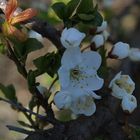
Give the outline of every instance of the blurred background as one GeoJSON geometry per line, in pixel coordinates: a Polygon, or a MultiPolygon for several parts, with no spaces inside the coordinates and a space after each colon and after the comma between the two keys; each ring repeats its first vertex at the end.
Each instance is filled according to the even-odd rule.
{"type": "MultiPolygon", "coordinates": [[[[120,41],[129,43],[131,47],[135,47],[140,48],[140,0],[94,0],[94,4],[98,3],[100,11],[109,25],[108,30],[110,33],[110,38],[111,42],[107,41],[106,46],[110,49],[111,44],[120,41]]],[[[0,53],[0,83],[3,83],[5,85],[13,84],[15,87],[17,92],[17,96],[20,102],[26,107],[28,103],[31,98],[31,96],[28,90],[26,81],[24,79],[17,71],[14,63],[5,56],[0,53]]],[[[27,135],[18,134],[20,133],[10,132],[6,127],[6,125],[12,125],[19,126],[16,120],[25,120],[24,116],[20,113],[18,113],[11,109],[9,105],[0,101],[0,140],[21,140],[27,135]]],[[[23,9],[29,7],[33,7],[39,10],[39,18],[46,20],[51,24],[55,26],[56,28],[60,29],[64,28],[61,22],[56,16],[50,6],[55,2],[60,1],[60,0],[19,0],[23,9]]],[[[138,95],[140,90],[140,62],[134,63],[127,59],[122,61],[116,60],[109,60],[108,62],[112,69],[115,74],[119,69],[123,70],[123,73],[131,75],[133,80],[136,82],[136,87],[135,94],[139,102],[140,100],[140,96],[138,95]]],[[[31,53],[28,57],[27,65],[27,69],[34,69],[34,65],[32,64],[32,60],[39,56],[46,54],[48,52],[55,50],[55,46],[52,45],[50,41],[42,37],[38,34],[34,32],[30,32],[30,36],[38,38],[44,45],[44,48],[38,51],[31,53]]],[[[46,74],[45,74],[38,77],[37,80],[44,86],[49,85],[53,79],[52,79],[46,74]]],[[[136,123],[134,124],[140,125],[140,113],[136,114],[135,115],[135,111],[132,120],[136,123]]],[[[69,0],[61,0],[67,3],[69,0]]],[[[2,96],[1,92],[0,96],[2,96]]]]}

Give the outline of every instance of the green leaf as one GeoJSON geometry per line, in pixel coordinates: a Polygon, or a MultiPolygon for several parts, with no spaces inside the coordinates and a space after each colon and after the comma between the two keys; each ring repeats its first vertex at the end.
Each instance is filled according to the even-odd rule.
{"type": "Polygon", "coordinates": [[[61,62],[61,57],[59,53],[54,53],[54,52],[52,53],[48,53],[45,55],[38,58],[33,61],[34,64],[37,68],[37,73],[39,73],[39,75],[44,73],[47,72],[52,78],[56,72],[57,73],[58,70],[60,66],[61,62]]]}
{"type": "Polygon", "coordinates": [[[78,16],[81,20],[90,21],[95,19],[95,16],[92,14],[78,14],[78,16]]]}
{"type": "Polygon", "coordinates": [[[42,43],[37,40],[38,39],[33,38],[29,38],[24,42],[22,42],[22,43],[16,40],[12,40],[12,41],[14,44],[14,51],[17,57],[24,62],[25,62],[28,54],[34,51],[41,49],[43,47],[42,43]]]}
{"type": "Polygon", "coordinates": [[[6,48],[3,43],[0,43],[0,52],[1,54],[5,54],[6,50],[6,48]]]}
{"type": "Polygon", "coordinates": [[[24,46],[25,46],[25,50],[24,55],[27,55],[29,53],[40,49],[44,47],[43,46],[42,43],[37,40],[38,39],[32,38],[28,38],[25,43],[24,46]]]}
{"type": "Polygon", "coordinates": [[[33,96],[30,101],[29,104],[29,109],[32,110],[33,110],[33,108],[37,105],[36,100],[34,97],[35,96],[33,96]]]}
{"type": "Polygon", "coordinates": [[[0,89],[6,98],[13,101],[17,102],[16,92],[14,86],[12,85],[5,86],[1,84],[0,85],[0,89]]]}
{"type": "Polygon", "coordinates": [[[77,9],[77,13],[88,13],[94,9],[93,6],[93,0],[81,0],[81,2],[77,9]]]}
{"type": "Polygon", "coordinates": [[[72,16],[73,13],[75,12],[77,11],[75,11],[78,6],[78,5],[80,1],[81,0],[70,0],[72,1],[68,2],[66,9],[66,15],[68,19],[71,15],[72,16]]]}
{"type": "Polygon", "coordinates": [[[31,69],[28,73],[28,74],[27,78],[29,91],[32,93],[33,92],[36,85],[35,83],[36,83],[35,75],[33,71],[31,69]]]}
{"type": "Polygon", "coordinates": [[[63,20],[64,18],[65,20],[66,9],[66,5],[62,2],[58,2],[54,4],[53,3],[52,8],[58,17],[63,20]]]}

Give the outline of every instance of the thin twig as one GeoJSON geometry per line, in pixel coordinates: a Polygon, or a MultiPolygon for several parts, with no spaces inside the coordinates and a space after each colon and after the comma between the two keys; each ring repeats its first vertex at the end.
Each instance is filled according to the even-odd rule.
{"type": "Polygon", "coordinates": [[[58,124],[58,122],[56,122],[56,120],[49,119],[48,117],[44,116],[43,116],[32,111],[25,108],[19,104],[14,102],[0,97],[0,100],[10,104],[11,105],[23,112],[26,112],[36,116],[37,117],[42,120],[53,124],[58,124]]]}
{"type": "Polygon", "coordinates": [[[51,84],[47,92],[49,94],[56,81],[58,80],[58,74],[57,76],[51,84]]]}
{"type": "Polygon", "coordinates": [[[29,131],[25,129],[13,126],[9,125],[5,126],[10,130],[14,131],[25,134],[29,135],[33,133],[33,131],[29,131]]]}

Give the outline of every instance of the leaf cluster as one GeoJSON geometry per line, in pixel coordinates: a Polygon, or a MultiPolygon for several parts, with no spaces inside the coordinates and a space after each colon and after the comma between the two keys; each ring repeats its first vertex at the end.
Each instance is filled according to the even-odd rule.
{"type": "Polygon", "coordinates": [[[102,16],[101,15],[98,11],[98,7],[96,5],[94,8],[93,4],[93,0],[72,0],[66,4],[62,2],[58,2],[52,5],[52,7],[55,12],[60,19],[63,20],[65,26],[67,27],[71,27],[77,25],[75,24],[82,23],[87,25],[96,26],[100,26],[103,20],[102,16]]]}

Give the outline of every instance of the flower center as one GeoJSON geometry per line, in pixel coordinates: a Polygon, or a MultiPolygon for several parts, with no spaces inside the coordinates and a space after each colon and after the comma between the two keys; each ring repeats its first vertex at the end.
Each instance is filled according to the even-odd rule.
{"type": "Polygon", "coordinates": [[[116,84],[121,88],[125,89],[127,93],[131,93],[133,88],[133,85],[132,85],[127,82],[128,78],[129,77],[123,77],[121,78],[117,80],[116,79],[116,84]]]}
{"type": "Polygon", "coordinates": [[[70,73],[72,79],[74,79],[79,80],[80,74],[81,76],[81,71],[77,68],[75,68],[71,70],[70,73]]]}

